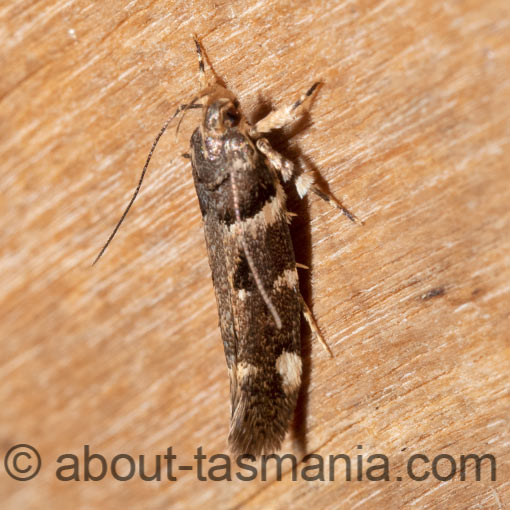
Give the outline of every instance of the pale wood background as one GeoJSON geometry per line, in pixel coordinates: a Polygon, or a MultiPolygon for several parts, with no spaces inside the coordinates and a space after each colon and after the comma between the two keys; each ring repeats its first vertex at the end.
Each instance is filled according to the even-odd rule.
{"type": "Polygon", "coordinates": [[[255,509],[312,508],[509,508],[509,312],[510,4],[505,0],[427,2],[416,0],[217,2],[42,0],[13,0],[0,4],[0,134],[1,186],[0,331],[1,341],[0,454],[21,441],[37,447],[44,461],[38,477],[26,483],[11,481],[0,468],[1,508],[158,509],[221,508],[255,509]],[[81,454],[84,443],[108,458],[122,452],[150,457],[172,445],[181,464],[190,463],[198,445],[209,455],[226,451],[229,409],[228,382],[199,213],[188,161],[181,159],[197,117],[190,113],[176,142],[173,130],[165,136],[154,157],[142,194],[104,259],[93,270],[90,265],[132,193],[152,140],[169,114],[197,90],[196,58],[189,34],[197,32],[216,71],[240,99],[251,119],[294,99],[317,78],[324,82],[305,120],[272,140],[286,155],[320,172],[329,189],[366,222],[357,228],[315,197],[289,206],[300,214],[293,227],[298,260],[311,266],[302,288],[336,357],[332,361],[307,333],[304,338],[306,380],[294,431],[283,452],[356,455],[385,454],[390,459],[391,482],[291,482],[288,471],[282,482],[198,482],[194,473],[180,471],[178,482],[115,481],[62,483],[55,480],[56,458],[63,453],[81,454]],[[410,481],[405,475],[405,462],[412,453],[495,454],[498,480],[491,482],[486,471],[481,482],[410,481]]]}

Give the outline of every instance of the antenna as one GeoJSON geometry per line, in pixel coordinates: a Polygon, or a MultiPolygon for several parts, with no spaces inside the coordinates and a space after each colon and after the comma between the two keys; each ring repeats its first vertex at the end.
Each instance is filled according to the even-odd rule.
{"type": "Polygon", "coordinates": [[[129,203],[117,224],[106,242],[95,259],[92,265],[96,264],[112,241],[118,230],[123,222],[136,198],[139,192],[148,167],[154,151],[160,139],[173,119],[183,110],[197,108],[202,108],[202,104],[196,104],[193,103],[189,104],[180,105],[172,116],[165,122],[153,143],[144,166],[137,186],[133,195],[129,203]]]}

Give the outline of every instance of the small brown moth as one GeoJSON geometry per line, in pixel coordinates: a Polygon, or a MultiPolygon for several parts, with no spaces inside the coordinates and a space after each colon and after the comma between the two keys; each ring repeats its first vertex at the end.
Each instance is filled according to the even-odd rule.
{"type": "Polygon", "coordinates": [[[296,174],[293,164],[273,149],[263,134],[287,125],[298,118],[304,102],[317,89],[317,82],[297,101],[289,106],[275,110],[254,125],[250,124],[240,111],[238,102],[232,93],[214,80],[206,82],[201,45],[195,40],[199,64],[200,92],[189,103],[181,105],[160,131],[151,148],[136,190],[124,213],[94,263],[99,259],[113,238],[139,192],[146,171],[156,145],[173,118],[189,109],[202,109],[201,121],[191,137],[190,154],[184,155],[191,159],[193,176],[203,219],[205,236],[220,320],[220,326],[230,380],[231,406],[231,421],[228,441],[232,453],[257,455],[278,451],[285,436],[294,412],[301,384],[302,364],[301,358],[300,319],[302,313],[327,351],[332,354],[319,333],[311,313],[300,294],[296,262],[288,225],[293,217],[285,208],[285,194],[282,184],[294,178],[298,194],[302,198],[310,190],[339,209],[353,222],[356,218],[338,202],[314,186],[311,173],[296,174]]]}

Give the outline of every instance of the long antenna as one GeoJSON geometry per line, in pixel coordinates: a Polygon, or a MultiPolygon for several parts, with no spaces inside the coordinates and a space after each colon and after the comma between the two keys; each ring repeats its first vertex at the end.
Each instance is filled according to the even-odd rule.
{"type": "Polygon", "coordinates": [[[165,122],[153,143],[144,166],[137,186],[133,195],[129,203],[117,224],[105,244],[102,248],[92,264],[95,265],[112,241],[122,223],[127,215],[139,192],[148,167],[154,151],[160,139],[173,119],[183,110],[194,108],[202,108],[202,104],[185,104],[179,106],[174,114],[165,122]]]}
{"type": "Polygon", "coordinates": [[[201,96],[197,96],[187,105],[181,105],[184,107],[181,109],[185,111],[179,120],[179,121],[176,127],[176,131],[175,133],[176,141],[178,135],[179,129],[184,118],[187,110],[192,109],[203,108],[203,104],[195,104],[198,99],[201,99],[201,96]]]}

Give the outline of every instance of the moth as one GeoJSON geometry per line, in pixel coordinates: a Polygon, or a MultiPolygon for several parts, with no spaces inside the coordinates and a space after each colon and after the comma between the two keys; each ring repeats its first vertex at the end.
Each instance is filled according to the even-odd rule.
{"type": "Polygon", "coordinates": [[[315,83],[292,105],[274,110],[253,125],[242,115],[237,98],[214,77],[207,83],[201,44],[194,38],[199,67],[200,91],[191,101],[180,106],[159,132],[151,148],[136,189],[124,213],[94,262],[100,258],[112,240],[138,194],[154,149],[171,121],[183,111],[177,130],[187,110],[201,109],[201,120],[191,137],[189,158],[202,217],[209,261],[218,309],[220,326],[230,381],[231,419],[228,441],[232,454],[250,454],[255,456],[279,450],[293,417],[301,384],[302,369],[300,327],[302,314],[327,351],[332,354],[321,336],[312,315],[300,293],[297,267],[289,227],[293,214],[286,210],[286,198],[283,183],[293,180],[299,196],[304,197],[310,190],[339,209],[352,221],[357,220],[342,204],[316,187],[311,173],[299,173],[291,162],[272,148],[264,134],[288,125],[299,117],[306,99],[312,96],[320,83],[315,83]]]}

